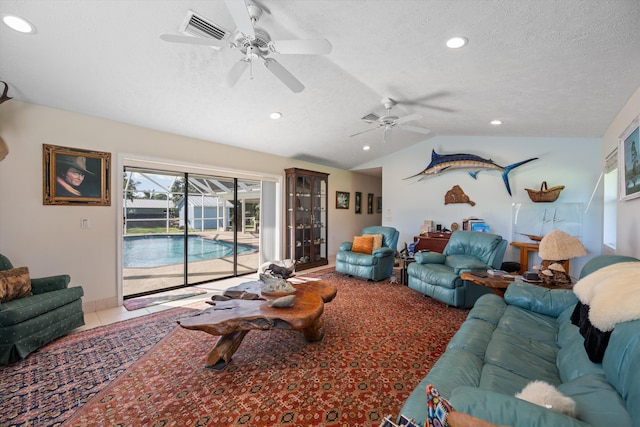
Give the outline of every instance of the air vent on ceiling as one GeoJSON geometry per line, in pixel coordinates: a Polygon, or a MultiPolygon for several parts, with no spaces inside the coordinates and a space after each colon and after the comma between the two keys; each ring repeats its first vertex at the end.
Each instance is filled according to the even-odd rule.
{"type": "Polygon", "coordinates": [[[213,38],[217,40],[224,40],[228,38],[230,34],[230,32],[222,27],[207,20],[203,17],[190,10],[189,10],[185,18],[182,30],[185,33],[199,37],[213,38]]]}
{"type": "Polygon", "coordinates": [[[380,117],[373,113],[370,113],[363,117],[362,116],[362,120],[369,122],[374,122],[378,121],[379,118],[380,117]]]}

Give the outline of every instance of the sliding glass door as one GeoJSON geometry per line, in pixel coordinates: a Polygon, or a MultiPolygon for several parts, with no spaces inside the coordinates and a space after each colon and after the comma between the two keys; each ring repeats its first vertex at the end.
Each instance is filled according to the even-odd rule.
{"type": "Polygon", "coordinates": [[[123,297],[127,298],[255,272],[260,262],[260,229],[261,181],[227,177],[173,172],[126,167],[124,171],[123,198],[123,297]]]}

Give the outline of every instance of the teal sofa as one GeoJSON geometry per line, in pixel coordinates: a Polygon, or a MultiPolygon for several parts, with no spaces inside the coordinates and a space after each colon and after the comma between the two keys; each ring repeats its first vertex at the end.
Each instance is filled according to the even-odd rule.
{"type": "Polygon", "coordinates": [[[374,281],[379,281],[392,276],[399,233],[395,228],[384,226],[371,226],[363,229],[362,235],[373,234],[382,234],[382,247],[374,250],[372,254],[366,254],[351,251],[352,247],[352,242],[344,242],[340,244],[338,253],[336,255],[336,266],[335,268],[337,272],[360,277],[374,281]]]}
{"type": "MultiPolygon", "coordinates": [[[[7,365],[22,359],[40,347],[68,333],[74,329],[84,325],[84,318],[81,298],[83,294],[83,287],[68,287],[70,280],[69,275],[59,275],[41,278],[31,278],[31,283],[33,295],[6,302],[0,304],[0,365],[7,365]]],[[[12,269],[13,265],[6,257],[0,254],[0,270],[12,269]]]]}
{"type": "MultiPolygon", "coordinates": [[[[459,330],[449,343],[445,352],[405,402],[400,413],[423,424],[427,413],[426,384],[433,384],[456,410],[496,424],[515,427],[582,427],[593,426],[640,427],[640,319],[617,324],[612,333],[601,364],[591,362],[585,349],[585,341],[578,328],[570,320],[578,300],[571,290],[553,290],[522,282],[514,282],[508,288],[503,299],[495,295],[485,295],[478,300],[459,330]],[[575,400],[577,410],[576,419],[514,397],[529,381],[542,380],[555,386],[559,391],[575,400]]],[[[635,258],[613,255],[601,255],[587,262],[580,273],[583,277],[605,266],[620,262],[639,261],[635,258]]]]}
{"type": "Polygon", "coordinates": [[[456,231],[451,234],[449,241],[442,253],[432,252],[419,252],[414,255],[415,262],[410,264],[407,269],[409,287],[426,295],[452,306],[459,307],[472,307],[478,298],[487,293],[492,293],[491,289],[461,279],[460,276],[463,272],[475,270],[500,269],[508,243],[499,235],[484,232],[456,231]]]}

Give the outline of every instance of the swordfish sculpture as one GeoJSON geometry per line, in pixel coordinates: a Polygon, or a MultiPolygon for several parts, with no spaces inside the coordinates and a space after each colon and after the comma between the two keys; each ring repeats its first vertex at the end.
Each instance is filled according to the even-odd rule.
{"type": "Polygon", "coordinates": [[[496,170],[501,171],[503,180],[509,195],[512,195],[508,179],[508,174],[512,169],[537,159],[537,157],[529,159],[503,167],[497,164],[490,159],[486,159],[476,155],[460,153],[461,154],[453,154],[441,155],[432,150],[432,155],[431,162],[424,170],[419,173],[406,178],[408,179],[423,175],[420,180],[446,172],[457,170],[468,170],[469,175],[477,180],[477,174],[482,170],[496,170]]]}

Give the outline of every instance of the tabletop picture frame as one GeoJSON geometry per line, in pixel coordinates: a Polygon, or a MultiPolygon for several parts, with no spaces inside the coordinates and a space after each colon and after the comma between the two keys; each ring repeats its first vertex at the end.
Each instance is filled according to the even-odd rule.
{"type": "Polygon", "coordinates": [[[341,191],[336,191],[336,209],[349,209],[350,193],[341,191]]]}
{"type": "Polygon", "coordinates": [[[629,200],[640,196],[640,116],[639,116],[630,124],[620,136],[619,141],[619,200],[629,200]]]}
{"type": "Polygon", "coordinates": [[[70,205],[107,206],[111,205],[110,187],[111,153],[55,145],[43,144],[43,205],[70,205]]]}

